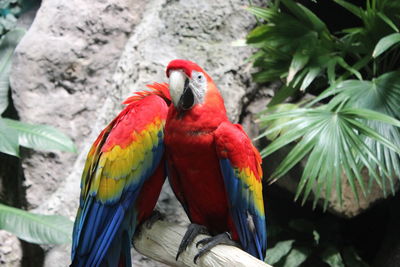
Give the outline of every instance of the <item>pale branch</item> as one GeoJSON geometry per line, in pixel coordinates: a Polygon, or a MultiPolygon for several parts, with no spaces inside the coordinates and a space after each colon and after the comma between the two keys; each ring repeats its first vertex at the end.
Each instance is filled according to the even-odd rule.
{"type": "Polygon", "coordinates": [[[177,262],[175,258],[179,245],[187,228],[183,226],[160,220],[154,223],[149,229],[144,223],[134,239],[134,246],[137,251],[148,257],[171,266],[188,267],[219,267],[232,266],[239,267],[243,266],[260,267],[272,267],[240,249],[234,246],[220,245],[216,246],[209,252],[200,257],[196,264],[192,261],[201,247],[197,248],[195,244],[200,240],[208,236],[200,234],[189,247],[180,256],[177,262]]]}

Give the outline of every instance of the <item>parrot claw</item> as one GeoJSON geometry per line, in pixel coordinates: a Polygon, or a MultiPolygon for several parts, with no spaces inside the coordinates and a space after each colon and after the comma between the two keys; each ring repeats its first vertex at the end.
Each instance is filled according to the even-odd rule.
{"type": "Polygon", "coordinates": [[[161,220],[165,219],[165,215],[161,213],[161,212],[157,210],[153,210],[152,214],[147,218],[147,220],[142,223],[140,228],[139,228],[135,231],[134,236],[131,241],[132,246],[135,247],[134,242],[135,236],[141,235],[140,234],[141,232],[143,227],[145,227],[148,229],[150,229],[154,224],[156,222],[159,220],[161,220]]]}
{"type": "Polygon", "coordinates": [[[186,250],[190,243],[192,243],[196,237],[200,234],[209,234],[209,233],[206,227],[201,225],[195,224],[190,224],[188,227],[187,231],[185,233],[184,237],[183,237],[179,247],[178,251],[176,255],[176,261],[177,261],[181,253],[186,250]]]}
{"type": "Polygon", "coordinates": [[[220,244],[230,245],[234,246],[239,247],[239,246],[236,242],[232,240],[231,236],[228,232],[224,232],[215,236],[202,239],[196,243],[196,248],[200,245],[204,246],[199,250],[199,251],[194,258],[194,263],[197,264],[197,262],[198,258],[202,256],[216,246],[220,244]]]}
{"type": "Polygon", "coordinates": [[[145,225],[147,229],[150,229],[156,221],[160,220],[164,220],[165,219],[165,215],[160,212],[161,211],[156,210],[155,209],[147,220],[146,219],[145,225]]]}

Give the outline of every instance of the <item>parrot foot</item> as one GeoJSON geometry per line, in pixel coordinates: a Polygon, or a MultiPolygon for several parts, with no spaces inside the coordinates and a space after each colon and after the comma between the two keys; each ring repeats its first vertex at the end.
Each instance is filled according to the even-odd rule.
{"type": "Polygon", "coordinates": [[[193,242],[196,237],[200,234],[209,234],[209,233],[206,227],[201,225],[195,224],[190,224],[188,227],[187,231],[185,233],[184,237],[183,237],[179,247],[178,251],[176,255],[176,260],[178,260],[180,254],[184,251],[185,251],[189,244],[193,242]]]}
{"type": "Polygon", "coordinates": [[[155,210],[154,210],[150,216],[143,222],[141,224],[135,232],[133,237],[131,241],[132,246],[135,247],[134,242],[135,237],[140,235],[142,231],[143,227],[145,227],[148,229],[150,229],[154,224],[156,222],[159,220],[161,220],[165,219],[165,215],[160,212],[161,211],[155,210]]]}
{"type": "Polygon", "coordinates": [[[200,245],[204,246],[199,250],[199,251],[194,258],[194,263],[197,264],[197,262],[198,258],[202,256],[216,246],[220,244],[230,245],[234,246],[239,247],[238,243],[232,240],[231,236],[228,232],[224,232],[215,236],[203,239],[196,243],[196,248],[200,245]]]}
{"type": "Polygon", "coordinates": [[[147,220],[146,219],[145,225],[147,229],[150,229],[156,221],[160,220],[164,220],[165,219],[165,215],[160,212],[161,211],[156,210],[155,209],[147,220]]]}

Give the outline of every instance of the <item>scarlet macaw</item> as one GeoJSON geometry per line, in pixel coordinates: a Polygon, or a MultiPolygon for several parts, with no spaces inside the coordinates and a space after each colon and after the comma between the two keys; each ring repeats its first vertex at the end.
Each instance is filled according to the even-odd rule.
{"type": "Polygon", "coordinates": [[[150,216],[158,198],[162,185],[165,180],[164,146],[163,139],[165,122],[168,110],[169,94],[167,84],[154,84],[149,87],[153,90],[140,92],[125,101],[126,107],[100,134],[92,146],[88,154],[82,177],[80,202],[73,230],[72,259],[72,266],[83,266],[87,267],[104,266],[131,266],[130,250],[132,237],[137,225],[150,216]]]}
{"type": "Polygon", "coordinates": [[[186,60],[174,60],[169,63],[166,73],[169,78],[169,86],[172,103],[168,115],[165,128],[165,138],[168,178],[175,194],[183,206],[189,218],[192,223],[181,242],[177,257],[195,237],[203,228],[195,225],[203,225],[213,234],[219,234],[212,238],[204,239],[198,243],[205,245],[196,256],[194,261],[217,244],[222,243],[232,244],[231,239],[238,241],[243,249],[252,255],[263,260],[266,252],[266,226],[262,190],[262,178],[261,159],[259,153],[240,125],[230,123],[227,117],[223,99],[212,79],[204,70],[194,63],[186,60]]]}

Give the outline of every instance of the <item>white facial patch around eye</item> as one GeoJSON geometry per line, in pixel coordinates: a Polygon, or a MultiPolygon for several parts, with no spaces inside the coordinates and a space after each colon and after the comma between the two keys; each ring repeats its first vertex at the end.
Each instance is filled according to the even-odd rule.
{"type": "Polygon", "coordinates": [[[203,103],[207,88],[207,81],[205,76],[202,72],[192,71],[191,75],[191,79],[189,85],[192,90],[195,97],[195,100],[197,104],[199,104],[203,103]]]}

